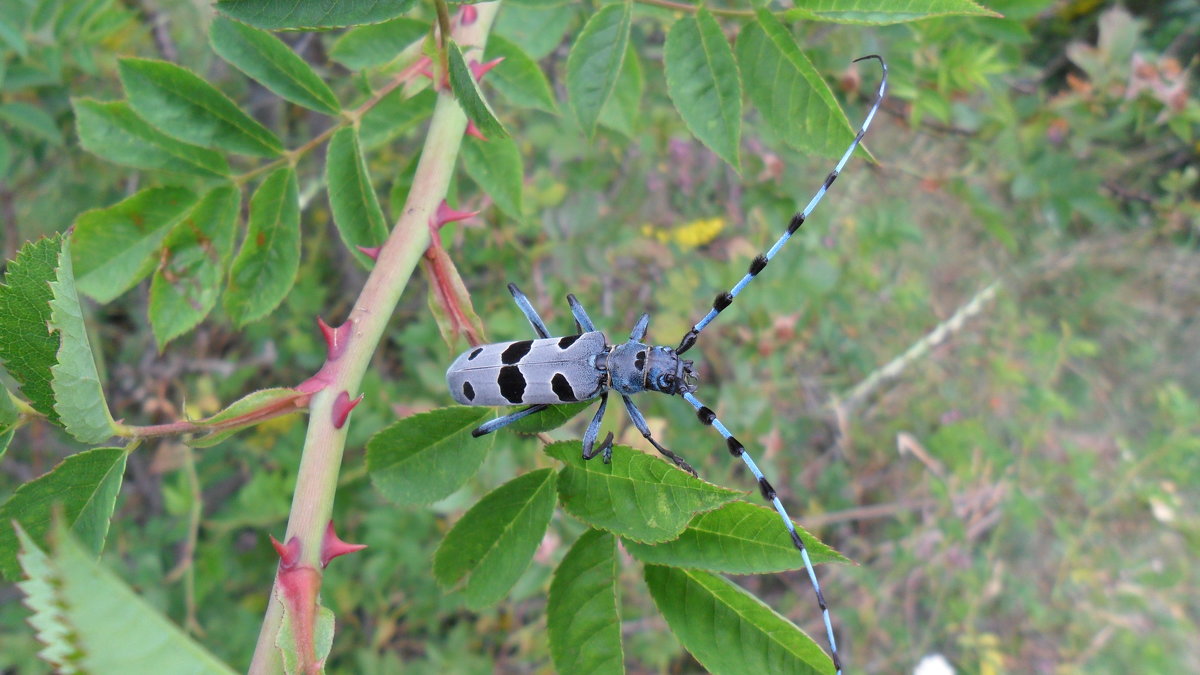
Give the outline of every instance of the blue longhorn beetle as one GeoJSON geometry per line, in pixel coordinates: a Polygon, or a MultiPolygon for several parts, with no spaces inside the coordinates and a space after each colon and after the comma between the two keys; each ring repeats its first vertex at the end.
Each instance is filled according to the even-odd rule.
{"type": "Polygon", "coordinates": [[[650,317],[643,313],[625,343],[610,346],[604,333],[597,330],[574,294],[567,297],[579,334],[554,338],[526,296],[512,283],[507,287],[539,338],[473,347],[457,357],[446,373],[451,396],[460,404],[480,406],[529,405],[518,411],[489,421],[473,431],[474,437],[485,435],[554,405],[600,398],[600,403],[582,438],[583,459],[591,459],[600,453],[607,464],[612,454],[612,432],[597,446],[596,442],[611,390],[620,394],[632,422],[653,447],[680,468],[696,476],[696,471],[682,458],[655,441],[644,416],[629,396],[649,390],[682,397],[695,408],[702,423],[713,426],[724,438],[731,455],[741,458],[758,482],[763,497],[776,509],[800,553],[823,615],[833,663],[839,675],[842,670],[830,615],[808,553],[776,492],[743,446],[717,417],[715,413],[693,395],[697,388],[693,361],[681,358],[708,324],[765,268],[791,236],[799,229],[829,189],[864,136],[886,93],[887,65],[879,55],[868,55],[855,60],[876,59],[881,65],[882,75],[877,94],[859,132],[805,208],[793,216],[787,227],[771,248],[754,258],[745,276],[729,291],[718,295],[708,313],[685,334],[677,348],[643,344],[650,317]]]}

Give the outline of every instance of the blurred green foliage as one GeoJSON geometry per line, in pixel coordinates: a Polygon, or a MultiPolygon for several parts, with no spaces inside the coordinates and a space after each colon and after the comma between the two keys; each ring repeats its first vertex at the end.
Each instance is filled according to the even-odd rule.
{"type": "MultiPolygon", "coordinates": [[[[942,653],[964,673],[1182,672],[1192,666],[1200,611],[1199,539],[1200,431],[1200,103],[1194,83],[1200,12],[1193,3],[1000,0],[986,3],[1005,18],[940,18],[875,28],[799,21],[798,40],[857,120],[868,103],[875,74],[846,64],[872,51],[888,57],[893,89],[866,142],[876,165],[856,157],[815,215],[772,266],[708,331],[696,351],[704,398],[754,452],[799,522],[859,565],[820,567],[845,658],[854,672],[907,672],[926,654],[942,653]],[[848,406],[847,395],[996,281],[1001,290],[940,344],[848,406]]],[[[643,310],[652,314],[650,338],[672,345],[776,234],[829,170],[830,159],[800,153],[752,114],[742,132],[739,174],[690,136],[670,100],[660,61],[671,9],[638,4],[616,98],[601,112],[591,141],[563,105],[568,35],[577,35],[585,12],[573,4],[519,2],[504,7],[495,31],[539,60],[561,109],[509,107],[485,79],[482,89],[517,144],[526,172],[520,218],[463,172],[452,189],[460,206],[484,212],[441,233],[492,340],[526,338],[528,326],[503,286],[519,281],[553,331],[571,325],[563,295],[574,292],[610,337],[624,334],[643,310]]],[[[371,488],[365,472],[365,440],[396,418],[447,404],[443,370],[452,358],[420,291],[405,295],[354,417],[334,516],[344,537],[371,547],[328,568],[321,600],[339,617],[331,672],[539,672],[550,667],[543,608],[550,572],[583,528],[559,511],[533,562],[502,605],[477,612],[431,583],[433,553],[449,528],[480,496],[522,473],[550,464],[536,439],[503,433],[468,486],[432,506],[396,509],[371,488]]],[[[0,208],[8,260],[22,241],[65,229],[83,210],[112,205],[142,186],[79,148],[69,96],[115,97],[118,55],[175,60],[208,79],[290,140],[312,138],[318,117],[278,99],[214,58],[206,45],[207,8],[184,2],[15,2],[0,20],[0,208]]],[[[276,559],[265,534],[283,531],[304,433],[304,420],[294,415],[199,451],[168,441],[132,453],[103,560],[149,602],[238,669],[251,655],[276,559]],[[199,498],[202,517],[195,550],[187,547],[189,514],[199,498]]],[[[92,311],[88,325],[108,365],[106,392],[115,414],[137,424],[210,414],[254,387],[298,382],[319,368],[325,354],[311,317],[344,315],[365,274],[339,244],[325,197],[307,201],[298,285],[268,321],[237,330],[217,316],[159,354],[146,314],[147,286],[92,311]]],[[[647,396],[640,401],[657,436],[717,485],[753,489],[716,437],[679,401],[647,396]]],[[[628,662],[640,672],[696,671],[639,585],[637,566],[625,565],[621,590],[628,662]]],[[[0,498],[54,466],[70,446],[46,424],[22,429],[0,465],[0,498]]],[[[43,672],[15,587],[0,587],[0,669],[43,672]]],[[[405,195],[423,130],[415,123],[367,157],[380,195],[405,195]]],[[[823,631],[804,577],[790,573],[740,581],[814,636],[823,631]]],[[[293,49],[335,83],[343,101],[365,96],[367,83],[330,60],[338,32],[284,36],[293,49]]],[[[653,452],[622,416],[611,414],[605,424],[624,443],[653,452]]],[[[551,436],[578,439],[586,414],[551,436]]],[[[299,190],[322,175],[312,166],[299,190]]]]}

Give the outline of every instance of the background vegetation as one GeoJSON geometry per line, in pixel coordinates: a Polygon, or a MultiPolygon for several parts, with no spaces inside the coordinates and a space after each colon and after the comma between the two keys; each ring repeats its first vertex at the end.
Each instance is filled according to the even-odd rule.
{"type": "MultiPolygon", "coordinates": [[[[850,60],[873,51],[889,59],[892,90],[866,141],[875,164],[857,155],[798,239],[708,332],[695,353],[705,398],[748,444],[801,523],[858,564],[820,566],[845,658],[854,672],[909,672],[923,657],[940,652],[962,673],[1181,672],[1197,668],[1200,448],[1200,168],[1200,108],[1193,77],[1200,40],[1200,9],[1185,0],[1125,4],[1080,1],[996,0],[985,4],[1004,17],[944,17],[878,27],[797,20],[797,41],[839,95],[851,121],[865,114],[877,73],[850,60]]],[[[478,188],[488,179],[462,171],[451,188],[459,206],[482,212],[442,231],[442,243],[459,270],[490,341],[524,338],[529,330],[503,285],[519,282],[553,330],[569,328],[565,293],[574,292],[611,337],[624,334],[643,310],[651,313],[650,339],[673,345],[818,186],[833,162],[811,146],[801,152],[750,111],[735,170],[689,134],[669,98],[660,62],[667,30],[684,12],[665,3],[637,4],[628,69],[591,140],[565,108],[567,53],[588,11],[574,3],[516,2],[503,7],[494,30],[538,61],[553,90],[548,101],[485,78],[484,91],[517,142],[524,168],[520,201],[478,188]]],[[[423,288],[407,290],[354,413],[334,516],[346,538],[371,547],[328,568],[322,598],[340,622],[329,665],[336,672],[540,672],[550,669],[542,607],[549,575],[580,527],[561,514],[507,601],[477,612],[432,583],[431,559],[447,528],[481,496],[516,475],[553,464],[536,438],[503,433],[468,486],[430,507],[397,509],[370,486],[363,461],[366,439],[396,418],[448,404],[443,370],[459,349],[445,343],[423,288]]],[[[71,97],[120,98],[117,57],[135,55],[177,61],[214,83],[267,125],[303,142],[319,133],[319,117],[278,98],[217,59],[209,45],[210,6],[177,2],[14,3],[25,20],[0,22],[0,197],[6,260],[26,241],[65,230],[86,210],[111,205],[144,187],[137,173],[116,168],[81,149],[71,97]]],[[[265,535],[283,531],[306,426],[301,415],[269,421],[211,448],[191,450],[173,438],[132,453],[102,561],[224,661],[242,667],[252,654],[277,558],[265,535]]],[[[320,368],[325,351],[311,318],[344,316],[366,273],[339,242],[316,163],[300,176],[304,238],[296,287],[269,318],[237,330],[221,311],[161,350],[147,316],[149,284],[86,312],[113,414],[140,425],[208,415],[255,388],[297,383],[320,368]]],[[[749,490],[752,483],[683,402],[645,395],[641,403],[657,436],[718,485],[749,490]]],[[[627,664],[632,672],[696,672],[646,594],[622,591],[627,664]]],[[[336,32],[284,34],[293,50],[327,77],[344,101],[366,96],[370,68],[391,58],[351,52],[336,32]]],[[[425,130],[416,120],[391,126],[366,155],[384,211],[396,220],[425,130]]],[[[48,470],[77,448],[49,424],[22,426],[0,464],[0,497],[48,470]]],[[[16,587],[0,587],[0,667],[21,672],[45,671],[16,587]]],[[[824,632],[802,572],[739,580],[814,636],[824,632]]],[[[651,450],[621,414],[605,422],[624,444],[651,450]]],[[[578,439],[586,414],[550,435],[578,439]]],[[[431,20],[432,8],[419,5],[410,16],[431,20]]]]}

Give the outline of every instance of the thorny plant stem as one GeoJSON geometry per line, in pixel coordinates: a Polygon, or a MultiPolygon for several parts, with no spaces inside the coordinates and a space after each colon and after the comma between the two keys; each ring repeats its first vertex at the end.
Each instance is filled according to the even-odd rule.
{"type": "MultiPolygon", "coordinates": [[[[348,425],[334,428],[334,403],[340,393],[347,392],[351,398],[358,394],[362,379],[407,282],[430,241],[429,220],[445,196],[468,120],[450,91],[441,90],[410,191],[399,220],[378,255],[377,261],[349,316],[350,338],[340,358],[330,364],[328,385],[312,396],[309,423],[284,542],[299,541],[299,566],[310,568],[319,582],[322,567],[320,557],[325,529],[330,520],[348,425]]],[[[278,571],[249,672],[256,674],[278,673],[282,670],[281,655],[275,644],[284,612],[278,571]]],[[[479,59],[499,3],[478,4],[476,21],[454,28],[455,41],[472,47],[468,54],[479,59]]]]}

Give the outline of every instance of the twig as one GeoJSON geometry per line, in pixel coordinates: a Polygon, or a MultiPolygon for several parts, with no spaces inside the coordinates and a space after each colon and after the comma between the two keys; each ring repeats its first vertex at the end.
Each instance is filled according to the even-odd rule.
{"type": "MultiPolygon", "coordinates": [[[[411,189],[397,224],[378,253],[377,262],[366,281],[345,324],[328,330],[329,355],[316,380],[311,380],[321,388],[312,395],[308,426],[285,536],[277,547],[281,556],[249,673],[259,674],[276,673],[283,670],[282,655],[276,643],[286,611],[294,628],[285,649],[294,652],[298,671],[315,672],[322,667],[314,648],[317,606],[326,558],[327,532],[333,537],[331,515],[348,429],[345,421],[368,367],[386,331],[397,303],[430,240],[429,222],[447,192],[467,123],[466,116],[450,91],[440,91],[411,189]]],[[[486,3],[474,6],[473,21],[456,26],[457,41],[481,52],[499,3],[486,3]]]]}
{"type": "Polygon", "coordinates": [[[848,393],[834,401],[832,405],[842,407],[847,415],[858,409],[873,392],[883,383],[898,376],[913,363],[923,357],[962,328],[968,320],[981,312],[985,304],[993,299],[1002,286],[1002,281],[997,280],[978,293],[967,303],[958,309],[952,316],[910,347],[902,354],[871,374],[857,385],[848,393]]]}

